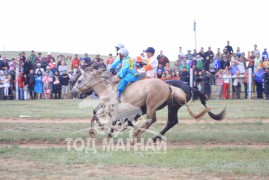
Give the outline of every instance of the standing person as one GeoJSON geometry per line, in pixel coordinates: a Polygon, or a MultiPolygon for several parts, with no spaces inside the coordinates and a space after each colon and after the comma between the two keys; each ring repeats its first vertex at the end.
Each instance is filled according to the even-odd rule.
{"type": "Polygon", "coordinates": [[[198,71],[202,71],[202,70],[204,66],[204,59],[199,55],[201,54],[197,54],[196,59],[195,57],[197,68],[198,71]]]}
{"type": "Polygon", "coordinates": [[[229,68],[230,64],[230,61],[228,60],[226,55],[224,53],[223,55],[223,59],[221,61],[221,66],[223,70],[228,66],[229,68]]]}
{"type": "Polygon", "coordinates": [[[267,100],[269,100],[269,67],[266,67],[265,70],[263,77],[264,87],[264,93],[266,97],[267,100]]]}
{"type": "Polygon", "coordinates": [[[80,62],[80,59],[78,58],[78,54],[75,54],[75,56],[73,60],[72,61],[71,66],[71,70],[73,70],[75,65],[79,66],[80,62]]]}
{"type": "Polygon", "coordinates": [[[259,53],[258,52],[255,56],[256,58],[254,60],[254,72],[257,70],[258,66],[260,63],[261,61],[262,63],[262,58],[261,58],[259,53]]]}
{"type": "Polygon", "coordinates": [[[210,59],[213,59],[214,58],[214,54],[212,50],[211,51],[211,47],[208,47],[208,51],[206,51],[205,56],[209,56],[210,59]]]}
{"type": "Polygon", "coordinates": [[[262,60],[265,60],[265,58],[269,58],[268,55],[267,48],[264,48],[264,52],[262,54],[262,60]]]}
{"type": "Polygon", "coordinates": [[[230,81],[231,75],[229,69],[229,67],[226,67],[225,70],[225,74],[223,76],[223,82],[224,80],[223,85],[223,99],[229,99],[230,89],[230,81]]]}
{"type": "Polygon", "coordinates": [[[235,71],[237,72],[231,77],[234,79],[233,84],[235,91],[235,95],[236,99],[240,99],[241,87],[242,81],[244,77],[241,75],[239,70],[235,71]]]}
{"type": "Polygon", "coordinates": [[[209,71],[210,59],[209,55],[208,57],[207,55],[204,61],[203,68],[207,71],[209,71]]]}
{"type": "Polygon", "coordinates": [[[189,49],[188,48],[187,55],[186,53],[184,57],[188,58],[186,59],[190,61],[192,58],[191,50],[189,49]]]}
{"type": "Polygon", "coordinates": [[[202,80],[202,91],[207,98],[210,98],[211,94],[210,80],[211,74],[207,71],[204,69],[202,71],[203,82],[202,80]]]}
{"type": "Polygon", "coordinates": [[[42,59],[42,54],[39,52],[37,58],[36,56],[35,66],[37,63],[41,63],[42,59]]]}
{"type": "Polygon", "coordinates": [[[35,54],[34,49],[33,51],[32,49],[31,54],[28,58],[33,66],[34,65],[35,65],[37,57],[35,54]]]}
{"type": "Polygon", "coordinates": [[[102,57],[101,59],[100,57],[100,53],[96,53],[96,55],[94,59],[94,61],[98,62],[98,63],[102,60],[103,61],[102,57]]]}
{"type": "Polygon", "coordinates": [[[57,71],[58,71],[57,63],[55,62],[53,62],[53,68],[52,66],[51,71],[53,74],[57,71]]]}
{"type": "Polygon", "coordinates": [[[216,79],[216,99],[219,100],[222,98],[222,92],[224,80],[223,82],[223,76],[222,69],[219,69],[215,75],[216,79]]]}
{"type": "Polygon", "coordinates": [[[241,50],[240,52],[240,47],[237,47],[237,49],[236,54],[239,59],[242,55],[241,50]]]}
{"type": "Polygon", "coordinates": [[[260,70],[262,69],[260,68],[258,68],[256,72],[254,74],[254,81],[256,86],[257,96],[258,99],[262,99],[263,97],[263,78],[264,72],[260,70]]]}
{"type": "Polygon", "coordinates": [[[62,86],[60,82],[60,76],[58,71],[55,71],[53,78],[53,87],[54,99],[61,99],[61,92],[62,86]]]}
{"type": "Polygon", "coordinates": [[[155,76],[156,71],[158,66],[158,61],[155,57],[154,55],[155,51],[156,50],[152,47],[148,47],[144,52],[146,53],[147,60],[145,61],[147,62],[145,68],[144,66],[146,73],[146,79],[154,78],[155,76]]]}
{"type": "Polygon", "coordinates": [[[0,100],[3,100],[4,98],[4,80],[5,78],[3,73],[0,69],[0,100]]]}
{"type": "Polygon", "coordinates": [[[62,93],[61,91],[62,97],[63,99],[67,99],[68,97],[69,92],[68,91],[69,80],[70,80],[69,76],[66,71],[65,72],[64,70],[62,75],[60,75],[60,82],[62,86],[62,93]]]}
{"type": "Polygon", "coordinates": [[[222,51],[221,53],[220,48],[217,48],[217,50],[216,54],[219,54],[220,57],[222,57],[222,51]]]}
{"type": "Polygon", "coordinates": [[[184,83],[189,84],[189,81],[190,75],[189,71],[187,71],[186,67],[183,67],[183,68],[180,75],[180,80],[186,82],[184,83]]]}
{"type": "Polygon", "coordinates": [[[18,77],[17,80],[18,84],[19,96],[19,100],[24,100],[24,88],[23,90],[25,81],[24,74],[20,72],[18,77]]]}
{"type": "Polygon", "coordinates": [[[229,41],[227,41],[227,44],[225,48],[227,48],[227,51],[231,54],[234,52],[232,46],[231,46],[229,41]]]}
{"type": "Polygon", "coordinates": [[[179,56],[184,57],[184,54],[182,50],[182,47],[179,47],[179,51],[178,55],[181,55],[179,56]]]}
{"type": "Polygon", "coordinates": [[[53,57],[51,52],[48,52],[47,57],[46,59],[47,63],[51,62],[52,59],[54,63],[55,62],[55,58],[53,57]]]}
{"type": "Polygon", "coordinates": [[[13,57],[10,63],[9,61],[9,70],[12,71],[12,70],[15,71],[16,67],[15,57],[14,59],[13,57]]]}
{"type": "Polygon", "coordinates": [[[67,66],[65,62],[66,61],[61,61],[61,64],[58,68],[59,74],[62,75],[63,75],[64,72],[67,72],[67,66]]]}
{"type": "Polygon", "coordinates": [[[0,62],[0,71],[3,70],[9,69],[9,64],[7,59],[5,58],[7,57],[3,57],[3,58],[0,62]]]}
{"type": "Polygon", "coordinates": [[[258,47],[256,46],[258,45],[254,44],[254,48],[253,52],[254,50],[254,55],[257,56],[257,54],[260,54],[260,50],[256,48],[258,47]]]}
{"type": "Polygon", "coordinates": [[[91,58],[89,57],[87,53],[85,53],[83,58],[81,58],[81,61],[84,60],[85,64],[86,67],[92,64],[91,58]]]}
{"type": "Polygon", "coordinates": [[[218,71],[218,69],[221,69],[221,62],[220,55],[218,54],[216,54],[216,56],[213,61],[213,64],[216,71],[218,71]]]}
{"type": "Polygon", "coordinates": [[[163,65],[164,67],[168,62],[169,64],[169,59],[164,55],[162,50],[161,50],[159,55],[157,56],[158,62],[158,63],[163,65]]]}
{"type": "Polygon", "coordinates": [[[4,95],[6,98],[7,100],[8,98],[9,92],[10,82],[10,78],[8,74],[6,74],[4,80],[3,81],[4,91],[4,95]]]}
{"type": "Polygon", "coordinates": [[[33,99],[31,100],[35,99],[34,87],[35,85],[35,77],[34,70],[31,69],[29,74],[28,74],[26,79],[26,83],[25,83],[28,88],[30,96],[30,99],[33,99]]]}
{"type": "Polygon", "coordinates": [[[40,99],[43,91],[43,87],[42,80],[43,76],[41,70],[38,70],[35,77],[35,81],[34,92],[36,93],[38,101],[40,99]]]}
{"type": "MultiPolygon", "coordinates": [[[[44,71],[45,72],[43,68],[41,67],[41,63],[37,63],[37,67],[35,71],[35,73],[36,75],[39,70],[40,70],[42,74],[43,75],[44,75],[44,71]]],[[[46,67],[45,68],[46,70],[46,67]]]]}
{"type": "Polygon", "coordinates": [[[206,58],[205,51],[204,53],[204,48],[202,46],[198,54],[200,55],[200,58],[201,56],[204,60],[206,58]]]}
{"type": "Polygon", "coordinates": [[[245,99],[249,98],[248,97],[248,79],[249,77],[248,70],[247,68],[244,74],[244,89],[245,99]]]}
{"type": "Polygon", "coordinates": [[[47,71],[46,73],[45,71],[45,77],[44,75],[42,79],[43,85],[43,91],[45,99],[50,99],[51,91],[51,85],[52,79],[47,71]]]}
{"type": "MultiPolygon", "coordinates": [[[[43,57],[41,62],[40,65],[41,63],[41,68],[44,70],[46,70],[46,68],[48,65],[47,58],[43,57]]],[[[44,76],[44,72],[42,72],[43,74],[44,76]]]]}
{"type": "MultiPolygon", "coordinates": [[[[232,65],[230,67],[231,76],[235,75],[238,70],[237,64],[234,62],[232,62],[232,65]]],[[[235,99],[235,86],[232,86],[232,99],[235,99]]],[[[232,78],[232,82],[233,84],[235,79],[233,78],[232,78]]]]}
{"type": "Polygon", "coordinates": [[[28,59],[30,58],[26,58],[26,59],[23,65],[23,71],[25,75],[28,75],[29,74],[31,69],[33,69],[33,67],[32,62],[28,59]]]}

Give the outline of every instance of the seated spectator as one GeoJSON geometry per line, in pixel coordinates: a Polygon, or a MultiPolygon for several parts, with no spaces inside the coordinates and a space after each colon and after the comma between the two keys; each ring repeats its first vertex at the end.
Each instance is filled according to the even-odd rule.
{"type": "Polygon", "coordinates": [[[78,54],[75,54],[75,56],[73,60],[72,59],[71,70],[73,70],[75,65],[77,65],[77,67],[80,63],[80,59],[78,58],[78,54]]]}
{"type": "Polygon", "coordinates": [[[216,99],[219,100],[222,98],[223,81],[223,76],[222,69],[219,69],[215,75],[216,79],[216,99]]]}
{"type": "Polygon", "coordinates": [[[64,72],[67,72],[67,66],[65,62],[66,61],[61,61],[61,65],[57,67],[59,68],[58,69],[60,76],[63,75],[64,72]]]}
{"type": "Polygon", "coordinates": [[[63,99],[67,99],[69,94],[68,89],[69,81],[70,79],[66,71],[65,72],[64,70],[62,75],[60,75],[60,82],[62,86],[62,97],[63,99]]]}
{"type": "Polygon", "coordinates": [[[42,79],[43,87],[43,91],[45,99],[50,99],[51,93],[51,85],[52,79],[47,71],[46,73],[45,71],[45,74],[42,79]]]}
{"type": "Polygon", "coordinates": [[[53,89],[54,99],[61,99],[61,90],[62,86],[60,82],[60,76],[58,71],[55,71],[53,78],[53,89]]]}
{"type": "Polygon", "coordinates": [[[171,80],[179,80],[179,77],[177,73],[173,71],[171,75],[171,80]]]}

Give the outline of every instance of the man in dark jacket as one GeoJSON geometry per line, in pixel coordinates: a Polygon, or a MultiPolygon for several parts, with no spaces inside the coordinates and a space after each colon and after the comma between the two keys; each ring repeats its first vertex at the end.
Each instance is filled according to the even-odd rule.
{"type": "Polygon", "coordinates": [[[224,48],[227,48],[227,50],[231,55],[233,53],[233,49],[231,45],[230,47],[230,43],[231,42],[227,41],[227,46],[224,48]]]}
{"type": "Polygon", "coordinates": [[[185,82],[185,83],[189,84],[189,80],[190,76],[189,71],[187,71],[186,67],[183,67],[183,69],[181,73],[180,80],[185,82]]]}
{"type": "Polygon", "coordinates": [[[4,70],[9,69],[8,60],[7,62],[6,56],[5,58],[4,56],[2,61],[0,61],[0,70],[4,70]]]}
{"type": "Polygon", "coordinates": [[[69,95],[68,89],[69,89],[68,87],[70,78],[69,77],[69,76],[65,70],[62,75],[60,77],[60,82],[62,86],[62,93],[61,93],[63,98],[66,99],[68,98],[68,93],[69,95]]]}
{"type": "Polygon", "coordinates": [[[209,58],[213,60],[214,56],[214,54],[212,50],[211,51],[211,47],[208,47],[208,51],[206,51],[205,56],[209,56],[209,58]]]}
{"type": "Polygon", "coordinates": [[[34,70],[31,69],[29,75],[28,73],[25,85],[28,86],[29,94],[30,92],[30,97],[31,99],[35,99],[34,87],[35,85],[35,77],[34,70]]]}
{"type": "Polygon", "coordinates": [[[26,76],[27,75],[29,74],[31,69],[33,69],[33,64],[32,63],[29,59],[28,57],[24,63],[23,67],[23,71],[26,76]]]}

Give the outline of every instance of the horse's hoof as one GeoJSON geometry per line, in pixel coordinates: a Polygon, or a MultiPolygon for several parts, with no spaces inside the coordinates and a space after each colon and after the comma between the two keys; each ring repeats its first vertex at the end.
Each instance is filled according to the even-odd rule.
{"type": "Polygon", "coordinates": [[[163,139],[161,137],[157,136],[153,138],[153,142],[156,143],[157,141],[161,141],[163,139]]]}

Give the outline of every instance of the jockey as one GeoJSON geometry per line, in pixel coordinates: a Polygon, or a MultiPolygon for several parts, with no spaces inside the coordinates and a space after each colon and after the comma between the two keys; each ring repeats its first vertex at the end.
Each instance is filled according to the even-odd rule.
{"type": "Polygon", "coordinates": [[[124,48],[124,45],[120,43],[119,43],[114,47],[116,48],[117,56],[115,60],[111,65],[109,69],[109,70],[113,75],[113,71],[115,74],[115,69],[117,73],[118,72],[117,69],[119,65],[120,63],[121,65],[122,60],[120,58],[118,53],[119,49],[124,48]]]}
{"type": "Polygon", "coordinates": [[[122,61],[122,66],[120,70],[117,74],[117,75],[113,77],[112,82],[115,83],[119,81],[119,83],[117,91],[117,99],[120,103],[120,98],[121,94],[129,83],[134,82],[138,80],[140,75],[139,74],[135,69],[136,66],[135,61],[133,61],[129,56],[128,57],[129,53],[125,48],[121,48],[118,52],[120,60],[122,61]]]}
{"type": "Polygon", "coordinates": [[[146,73],[146,79],[154,78],[156,74],[156,72],[158,65],[158,60],[154,57],[155,49],[153,47],[149,47],[145,50],[143,51],[147,54],[146,55],[147,58],[146,63],[148,65],[144,66],[146,73]]]}

